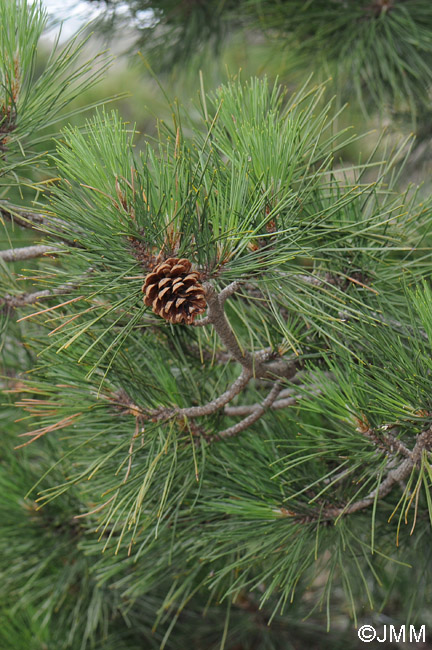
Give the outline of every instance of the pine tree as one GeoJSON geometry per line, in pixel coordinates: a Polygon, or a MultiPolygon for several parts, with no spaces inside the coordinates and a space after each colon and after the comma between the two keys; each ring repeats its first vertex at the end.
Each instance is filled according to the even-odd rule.
{"type": "MultiPolygon", "coordinates": [[[[42,74],[34,75],[36,46],[47,18],[39,6],[11,0],[0,6],[2,219],[15,243],[17,227],[30,227],[38,238],[29,246],[7,245],[0,253],[0,278],[3,440],[1,465],[0,646],[17,650],[190,648],[261,649],[360,647],[355,629],[362,624],[429,625],[432,452],[432,295],[429,257],[432,202],[419,187],[404,187],[403,170],[410,158],[411,140],[387,150],[384,163],[376,153],[355,165],[343,164],[343,153],[358,137],[338,126],[339,112],[327,98],[325,85],[309,81],[293,92],[265,79],[232,78],[213,91],[202,89],[194,114],[172,104],[172,124],[159,122],[158,135],[137,152],[134,128],[107,107],[94,112],[84,128],[67,126],[51,148],[49,130],[71,99],[99,77],[108,63],[72,71],[84,44],[75,40],[62,52],[55,50],[42,74]],[[32,259],[31,276],[18,264],[32,259]]],[[[416,57],[408,63],[420,74],[416,57]]]]}

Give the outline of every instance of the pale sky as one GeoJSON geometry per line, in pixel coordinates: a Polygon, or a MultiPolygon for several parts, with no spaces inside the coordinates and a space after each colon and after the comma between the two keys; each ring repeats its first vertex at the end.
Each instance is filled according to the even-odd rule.
{"type": "MultiPolygon", "coordinates": [[[[105,7],[102,2],[100,7],[95,3],[91,4],[81,0],[41,0],[42,4],[54,20],[62,24],[60,41],[64,41],[71,37],[82,27],[96,18],[101,14],[105,7]]],[[[137,12],[135,18],[139,20],[141,25],[145,22],[153,20],[153,13],[150,9],[137,12]]],[[[127,2],[115,6],[117,15],[128,14],[129,10],[129,6],[127,2]]],[[[60,27],[56,27],[47,32],[47,37],[50,39],[56,37],[60,27]]],[[[27,0],[31,3],[38,2],[38,0],[27,0]]]]}
{"type": "Polygon", "coordinates": [[[56,18],[63,21],[62,34],[62,40],[72,36],[81,26],[95,18],[100,11],[96,8],[92,8],[89,4],[81,0],[42,0],[42,3],[50,14],[56,18]]]}

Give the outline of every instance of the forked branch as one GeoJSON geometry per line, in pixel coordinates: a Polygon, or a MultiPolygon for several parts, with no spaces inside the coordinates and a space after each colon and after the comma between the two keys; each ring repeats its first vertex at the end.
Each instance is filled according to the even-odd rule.
{"type": "Polygon", "coordinates": [[[423,451],[432,449],[432,427],[418,435],[416,443],[409,456],[402,461],[398,466],[389,470],[386,476],[374,490],[362,499],[341,507],[326,507],[319,515],[319,521],[332,520],[350,514],[357,512],[370,506],[377,500],[383,499],[392,491],[393,487],[401,481],[405,480],[420,463],[423,451]]]}
{"type": "Polygon", "coordinates": [[[180,408],[167,408],[152,410],[141,411],[143,416],[153,421],[164,420],[174,417],[183,418],[194,418],[209,415],[215,412],[224,406],[243,390],[252,377],[252,372],[244,368],[240,375],[226,391],[213,400],[200,406],[180,408]]]}
{"type": "MultiPolygon", "coordinates": [[[[230,415],[245,415],[243,420],[217,434],[204,436],[210,442],[231,437],[236,435],[258,420],[266,410],[272,407],[281,391],[282,378],[293,378],[298,369],[298,360],[273,359],[273,350],[269,348],[252,353],[241,347],[225,315],[224,303],[240,286],[240,282],[233,282],[218,294],[208,282],[204,285],[208,310],[208,315],[200,321],[194,322],[195,326],[213,325],[226,350],[226,359],[232,358],[240,364],[242,368],[240,375],[222,394],[209,402],[198,406],[184,407],[164,407],[156,409],[141,409],[138,405],[133,406],[135,415],[143,419],[155,422],[174,418],[180,420],[197,418],[213,414],[226,407],[225,414],[230,415]],[[267,397],[260,403],[244,407],[227,407],[230,401],[244,390],[252,378],[266,378],[272,381],[273,385],[267,397]]],[[[118,393],[114,402],[128,413],[131,402],[128,397],[118,393]]],[[[280,400],[279,408],[293,404],[291,393],[283,392],[284,398],[280,400]]]]}
{"type": "Polygon", "coordinates": [[[226,317],[224,309],[224,304],[227,298],[237,291],[240,286],[240,282],[236,281],[229,285],[218,294],[210,283],[204,283],[208,308],[208,314],[206,318],[196,322],[194,326],[212,325],[230,355],[246,369],[252,371],[255,378],[268,378],[276,380],[281,377],[291,379],[297,372],[299,368],[299,363],[298,359],[293,360],[277,359],[269,362],[272,352],[270,348],[253,353],[241,348],[233,330],[226,317]]]}
{"type": "Polygon", "coordinates": [[[208,443],[218,441],[235,436],[247,428],[255,422],[272,406],[281,390],[281,386],[280,382],[276,382],[263,402],[256,407],[252,413],[236,424],[207,438],[208,443]]]}

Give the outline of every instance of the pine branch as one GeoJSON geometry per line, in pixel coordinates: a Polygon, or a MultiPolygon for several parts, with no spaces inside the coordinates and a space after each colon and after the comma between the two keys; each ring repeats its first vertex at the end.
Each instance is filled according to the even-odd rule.
{"type": "Polygon", "coordinates": [[[224,304],[227,298],[233,294],[240,286],[240,282],[236,281],[226,287],[221,293],[217,294],[213,286],[208,283],[204,284],[208,309],[208,316],[194,324],[198,326],[212,324],[221,340],[233,358],[241,364],[244,368],[253,372],[255,378],[275,378],[280,377],[291,378],[296,374],[300,361],[278,359],[269,363],[266,363],[273,352],[270,347],[252,354],[241,348],[224,312],[224,304]]]}
{"type": "MultiPolygon", "coordinates": [[[[205,324],[212,324],[231,356],[242,365],[242,372],[236,381],[222,394],[210,402],[200,406],[180,408],[164,408],[152,410],[143,410],[134,405],[136,413],[141,417],[154,421],[165,420],[175,417],[180,418],[193,418],[205,416],[214,413],[226,405],[243,390],[252,378],[269,378],[277,381],[266,399],[261,403],[248,408],[247,417],[241,422],[223,432],[223,437],[229,437],[239,432],[257,420],[273,403],[281,390],[279,378],[292,378],[297,372],[299,363],[297,359],[288,361],[281,359],[268,362],[274,352],[268,347],[253,354],[240,348],[234,333],[226,318],[224,310],[224,303],[239,287],[241,283],[234,281],[218,294],[208,282],[204,285],[208,307],[208,316],[198,323],[205,324]]],[[[116,404],[130,410],[131,399],[122,393],[116,404]]],[[[282,405],[287,405],[285,400],[282,405]]]]}
{"type": "Polygon", "coordinates": [[[377,500],[385,498],[393,489],[394,485],[407,478],[415,467],[417,467],[421,459],[423,450],[432,450],[432,427],[431,427],[420,434],[413,449],[410,453],[410,457],[406,458],[400,465],[388,472],[386,477],[377,488],[364,498],[343,507],[331,508],[326,508],[319,514],[319,521],[335,519],[339,517],[354,513],[370,506],[377,500]]]}
{"type": "Polygon", "coordinates": [[[281,390],[281,384],[278,380],[274,385],[269,393],[262,403],[258,405],[252,413],[236,424],[207,438],[208,443],[218,441],[235,436],[253,424],[265,413],[267,409],[271,407],[281,390]]]}
{"type": "Polygon", "coordinates": [[[36,258],[48,254],[52,255],[61,251],[59,249],[52,246],[42,245],[35,245],[19,248],[11,249],[0,251],[0,259],[6,262],[13,262],[36,258]]]}
{"type": "Polygon", "coordinates": [[[184,417],[191,418],[199,417],[209,415],[215,412],[224,406],[243,390],[253,376],[251,370],[243,368],[242,372],[235,382],[222,394],[213,400],[201,406],[181,408],[166,408],[153,411],[142,411],[143,416],[150,418],[153,421],[168,419],[175,416],[180,418],[184,417]]]}
{"type": "Polygon", "coordinates": [[[254,358],[248,351],[242,350],[225,315],[224,306],[226,299],[236,291],[240,285],[238,282],[234,282],[229,285],[218,295],[212,285],[208,283],[203,284],[206,292],[206,298],[208,306],[208,316],[201,321],[198,321],[197,325],[202,326],[209,324],[213,325],[220,339],[234,359],[240,363],[245,369],[252,370],[254,366],[254,358]]]}
{"type": "Polygon", "coordinates": [[[26,210],[9,204],[5,202],[0,202],[0,215],[17,224],[22,227],[38,231],[49,232],[51,237],[57,238],[74,247],[79,247],[76,241],[64,238],[64,230],[66,223],[57,218],[49,218],[42,214],[26,210]]]}
{"type": "Polygon", "coordinates": [[[51,221],[47,219],[44,215],[16,207],[17,206],[11,206],[5,202],[0,202],[0,214],[22,227],[32,229],[40,229],[39,226],[46,226],[51,225],[51,221]]]}
{"type": "MultiPolygon", "coordinates": [[[[397,320],[388,318],[377,312],[372,312],[371,314],[374,318],[378,320],[384,324],[396,330],[402,331],[407,330],[412,333],[414,332],[414,328],[397,320]]],[[[427,341],[430,339],[424,329],[420,328],[416,328],[416,330],[423,339],[427,341]]]]}
{"type": "Polygon", "coordinates": [[[291,394],[292,389],[281,390],[281,381],[276,382],[263,402],[251,405],[231,407],[226,406],[232,399],[242,391],[253,377],[252,373],[244,368],[242,372],[238,378],[223,394],[211,401],[200,406],[180,408],[164,408],[151,411],[142,409],[131,401],[123,390],[117,397],[116,406],[123,408],[128,413],[133,413],[137,418],[148,419],[152,421],[166,420],[173,417],[180,418],[195,418],[213,414],[225,405],[224,413],[231,416],[240,415],[247,415],[242,421],[217,434],[210,436],[205,436],[208,442],[213,442],[236,435],[248,427],[256,421],[270,408],[278,409],[287,407],[296,404],[302,395],[287,397],[291,394]],[[277,395],[285,395],[282,399],[276,401],[277,395]]]}
{"type": "Polygon", "coordinates": [[[39,300],[53,297],[58,295],[62,295],[70,293],[82,282],[80,281],[75,281],[62,284],[52,289],[47,289],[30,293],[25,293],[15,296],[8,294],[4,296],[0,297],[0,306],[5,305],[11,308],[16,308],[21,307],[39,302],[39,300]]]}
{"type": "MultiPolygon", "coordinates": [[[[293,395],[293,389],[289,388],[281,391],[277,399],[272,403],[271,408],[275,410],[285,408],[291,406],[296,405],[303,396],[301,395],[293,395]]],[[[246,416],[251,414],[261,407],[261,403],[258,402],[250,405],[225,406],[224,413],[232,417],[239,416],[246,416]]]]}
{"type": "Polygon", "coordinates": [[[412,458],[412,452],[392,433],[397,431],[395,428],[389,429],[387,433],[383,431],[377,432],[373,428],[368,428],[366,431],[359,429],[364,436],[370,440],[376,445],[392,454],[399,452],[407,458],[412,458]]]}
{"type": "MultiPolygon", "coordinates": [[[[0,298],[0,305],[5,305],[12,308],[22,307],[26,305],[33,304],[39,301],[40,299],[49,298],[61,292],[54,290],[42,290],[37,292],[29,293],[23,293],[19,295],[15,296],[8,294],[0,298]]],[[[59,286],[58,290],[62,288],[59,286]]]]}

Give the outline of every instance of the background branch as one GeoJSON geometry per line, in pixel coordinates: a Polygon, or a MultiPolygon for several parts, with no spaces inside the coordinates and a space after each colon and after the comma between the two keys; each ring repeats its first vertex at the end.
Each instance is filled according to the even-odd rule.
{"type": "Polygon", "coordinates": [[[16,248],[0,251],[0,259],[6,262],[12,262],[25,260],[39,257],[48,254],[52,255],[60,252],[62,250],[55,247],[46,245],[36,245],[19,248],[16,248]]]}
{"type": "Polygon", "coordinates": [[[51,289],[47,289],[34,292],[15,295],[6,294],[5,296],[0,296],[0,306],[5,305],[11,308],[17,308],[36,303],[41,299],[45,299],[60,295],[69,294],[82,283],[83,279],[93,272],[93,268],[89,268],[86,274],[77,280],[65,283],[51,289]]]}
{"type": "Polygon", "coordinates": [[[417,438],[417,441],[411,453],[411,457],[407,458],[397,467],[389,471],[385,479],[372,492],[362,499],[348,505],[342,507],[330,508],[325,508],[319,516],[320,521],[335,519],[339,517],[354,513],[368,507],[374,503],[376,499],[381,499],[388,495],[396,484],[408,477],[412,471],[420,462],[423,450],[432,448],[432,427],[421,433],[417,438]]]}
{"type": "Polygon", "coordinates": [[[43,214],[30,211],[11,205],[6,202],[0,202],[0,214],[9,220],[14,222],[20,226],[26,228],[40,230],[39,226],[47,226],[51,224],[50,220],[45,216],[43,214]]]}
{"type": "Polygon", "coordinates": [[[29,211],[0,201],[0,215],[6,218],[10,221],[17,224],[22,227],[47,233],[52,237],[60,239],[72,247],[80,247],[76,241],[68,239],[64,237],[64,229],[67,224],[59,219],[54,217],[48,217],[40,213],[29,211]]]}

